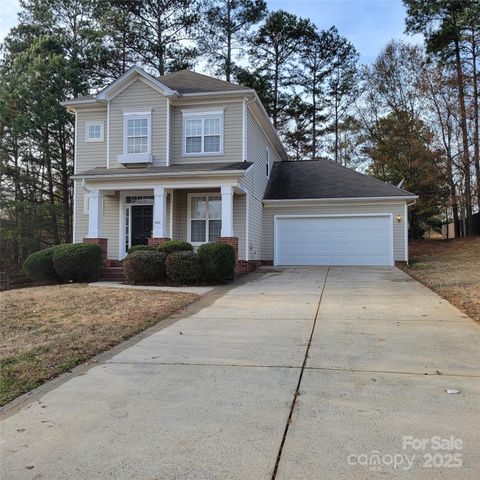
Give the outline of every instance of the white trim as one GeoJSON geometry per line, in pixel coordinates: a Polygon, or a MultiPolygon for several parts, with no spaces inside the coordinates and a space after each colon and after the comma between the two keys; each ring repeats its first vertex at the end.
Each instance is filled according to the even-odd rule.
{"type": "Polygon", "coordinates": [[[103,175],[72,176],[71,179],[100,180],[98,179],[111,180],[126,178],[128,179],[141,178],[146,178],[153,179],[157,177],[167,177],[171,178],[180,177],[197,177],[201,176],[210,177],[235,177],[244,174],[248,169],[246,170],[213,171],[202,171],[180,172],[157,172],[135,173],[127,173],[103,175]]]}
{"type": "Polygon", "coordinates": [[[170,167],[170,100],[168,97],[166,100],[166,145],[165,149],[166,153],[165,165],[170,167]]]}
{"type": "Polygon", "coordinates": [[[107,115],[106,136],[106,143],[107,141],[106,148],[106,157],[107,155],[106,164],[108,170],[110,167],[110,102],[107,102],[107,115]]]}
{"type": "Polygon", "coordinates": [[[224,114],[223,110],[208,111],[204,110],[200,111],[192,111],[182,110],[182,157],[186,158],[191,157],[199,157],[222,156],[224,155],[224,114]],[[192,153],[186,153],[186,122],[189,120],[201,120],[202,124],[201,143],[202,152],[192,153]],[[218,119],[220,124],[219,145],[219,151],[215,152],[204,152],[204,140],[205,136],[204,129],[204,124],[206,119],[218,119]]]}
{"type": "Polygon", "coordinates": [[[406,201],[418,198],[418,196],[391,196],[389,197],[350,197],[328,198],[298,199],[266,199],[262,202],[267,206],[272,205],[279,206],[283,205],[286,206],[292,205],[299,206],[303,204],[308,205],[330,202],[330,203],[343,202],[349,203],[366,202],[386,202],[390,201],[397,204],[401,201],[406,201]]]}
{"type": "Polygon", "coordinates": [[[355,214],[298,214],[274,215],[274,237],[273,241],[274,253],[274,266],[278,265],[278,250],[277,246],[278,234],[278,219],[285,218],[338,218],[361,217],[390,217],[390,223],[389,233],[390,241],[390,266],[394,266],[394,236],[393,217],[393,213],[363,213],[355,214]]]}
{"type": "Polygon", "coordinates": [[[72,243],[75,243],[76,237],[76,214],[77,194],[77,182],[73,180],[73,206],[72,227],[72,243]]]}
{"type": "Polygon", "coordinates": [[[209,234],[208,229],[208,219],[206,219],[206,242],[192,242],[191,239],[191,198],[196,197],[207,197],[207,198],[212,196],[221,197],[221,192],[192,192],[187,194],[187,241],[194,246],[199,246],[205,243],[208,243],[208,238],[209,234]]]}
{"type": "Polygon", "coordinates": [[[123,116],[135,116],[144,117],[151,116],[152,112],[152,109],[142,110],[133,110],[129,111],[128,109],[124,109],[123,112],[123,116]]]}
{"type": "Polygon", "coordinates": [[[206,109],[202,107],[203,108],[192,108],[180,109],[182,115],[190,117],[191,115],[192,117],[199,116],[201,117],[206,116],[217,116],[224,115],[224,108],[220,108],[216,107],[215,109],[206,109]]]}
{"type": "Polygon", "coordinates": [[[242,161],[247,161],[247,150],[248,152],[247,146],[248,128],[247,115],[248,117],[247,108],[247,98],[243,98],[242,109],[242,161]]]}
{"type": "Polygon", "coordinates": [[[75,115],[74,124],[74,130],[75,128],[74,137],[74,150],[73,169],[75,175],[76,171],[77,156],[78,146],[78,114],[75,110],[74,115],[75,115]]]}
{"type": "Polygon", "coordinates": [[[405,260],[408,265],[409,259],[408,236],[408,208],[407,203],[405,203],[404,208],[404,241],[405,245],[404,246],[404,252],[405,260]]]}
{"type": "Polygon", "coordinates": [[[169,211],[169,235],[172,240],[173,238],[173,197],[174,189],[169,189],[170,206],[169,211]]]}
{"type": "Polygon", "coordinates": [[[84,130],[85,142],[88,143],[93,143],[104,142],[104,122],[102,121],[86,121],[85,123],[84,130]],[[92,126],[99,126],[100,128],[100,137],[98,138],[93,138],[89,137],[89,128],[92,126]]]}
{"type": "Polygon", "coordinates": [[[250,209],[250,194],[247,190],[246,195],[246,208],[245,223],[246,221],[245,230],[245,260],[248,261],[250,256],[250,251],[249,238],[250,234],[249,230],[250,230],[249,224],[250,214],[249,215],[250,209]]]}

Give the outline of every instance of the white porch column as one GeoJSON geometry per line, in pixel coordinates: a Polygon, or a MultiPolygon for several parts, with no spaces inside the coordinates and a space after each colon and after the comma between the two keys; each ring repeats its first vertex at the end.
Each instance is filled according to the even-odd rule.
{"type": "Polygon", "coordinates": [[[234,237],[233,226],[233,187],[229,186],[222,186],[221,189],[222,212],[222,216],[221,237],[234,237]]]}
{"type": "Polygon", "coordinates": [[[102,192],[97,189],[91,189],[88,195],[88,231],[87,238],[101,238],[101,233],[102,201],[102,192]]]}
{"type": "Polygon", "coordinates": [[[154,186],[154,195],[153,218],[153,229],[152,238],[163,238],[167,237],[166,213],[167,199],[167,193],[165,187],[161,186],[154,186]]]}

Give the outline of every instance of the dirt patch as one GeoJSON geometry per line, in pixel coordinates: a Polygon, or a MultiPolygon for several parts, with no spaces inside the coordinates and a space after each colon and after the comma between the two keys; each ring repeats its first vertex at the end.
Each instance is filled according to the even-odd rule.
{"type": "Polygon", "coordinates": [[[480,237],[442,241],[438,240],[415,241],[410,243],[410,266],[401,266],[402,269],[459,308],[476,321],[480,321],[480,237]]]}
{"type": "Polygon", "coordinates": [[[2,319],[0,326],[0,404],[4,404],[21,394],[66,371],[97,354],[114,346],[176,312],[199,298],[197,294],[132,290],[120,290],[91,287],[84,285],[55,285],[8,291],[0,293],[0,315],[2,319]]]}

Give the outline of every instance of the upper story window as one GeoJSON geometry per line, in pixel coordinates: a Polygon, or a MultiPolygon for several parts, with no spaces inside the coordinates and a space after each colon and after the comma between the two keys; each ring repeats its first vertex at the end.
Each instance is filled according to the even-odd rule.
{"type": "Polygon", "coordinates": [[[266,177],[269,178],[271,169],[270,160],[270,152],[268,148],[269,147],[266,147],[265,154],[265,161],[266,177]]]}
{"type": "Polygon", "coordinates": [[[206,155],[218,155],[223,153],[223,111],[213,112],[195,112],[183,111],[183,153],[185,156],[206,155]]]}
{"type": "Polygon", "coordinates": [[[85,122],[85,142],[100,142],[104,141],[104,126],[103,122],[85,122]]]}
{"type": "Polygon", "coordinates": [[[151,112],[136,112],[132,113],[126,112],[124,115],[124,140],[123,155],[119,155],[119,162],[124,164],[137,163],[151,163],[152,159],[151,148],[151,112]]]}
{"type": "Polygon", "coordinates": [[[150,115],[138,115],[129,115],[125,117],[125,143],[124,154],[143,154],[150,153],[150,115]]]}

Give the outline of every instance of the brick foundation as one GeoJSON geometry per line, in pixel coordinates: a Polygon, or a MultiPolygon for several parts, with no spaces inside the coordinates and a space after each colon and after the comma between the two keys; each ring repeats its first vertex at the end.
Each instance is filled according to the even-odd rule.
{"type": "Polygon", "coordinates": [[[82,243],[91,244],[96,244],[100,245],[101,249],[102,261],[102,263],[105,267],[107,264],[107,252],[108,240],[105,238],[84,238],[82,243]]]}
{"type": "Polygon", "coordinates": [[[151,246],[156,246],[160,245],[169,241],[171,241],[171,238],[167,237],[149,237],[148,240],[148,245],[151,246]]]}

